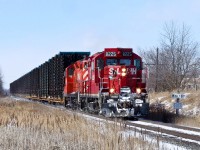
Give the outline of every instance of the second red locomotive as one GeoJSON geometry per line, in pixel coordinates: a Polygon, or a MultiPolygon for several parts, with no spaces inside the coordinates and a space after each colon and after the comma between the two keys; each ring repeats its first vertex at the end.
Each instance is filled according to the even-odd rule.
{"type": "Polygon", "coordinates": [[[83,60],[79,60],[67,67],[65,71],[65,81],[64,92],[65,106],[74,107],[78,107],[84,110],[98,112],[106,116],[143,116],[148,114],[149,110],[149,103],[147,102],[146,81],[146,73],[143,68],[142,61],[141,57],[134,53],[131,48],[104,48],[106,49],[102,52],[97,53],[89,57],[84,58],[83,60]]]}

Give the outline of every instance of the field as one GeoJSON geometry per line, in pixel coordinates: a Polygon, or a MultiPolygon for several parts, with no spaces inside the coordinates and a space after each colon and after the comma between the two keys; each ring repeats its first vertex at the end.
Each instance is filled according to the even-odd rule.
{"type": "Polygon", "coordinates": [[[96,149],[101,150],[120,150],[124,149],[128,150],[139,149],[155,149],[157,145],[147,143],[140,139],[135,138],[132,134],[129,135],[125,130],[123,122],[119,126],[115,123],[104,123],[85,118],[65,110],[65,111],[60,107],[54,107],[35,102],[23,101],[17,101],[8,97],[6,98],[0,98],[0,149],[3,150],[9,150],[7,149],[16,150],[22,149],[27,150],[63,150],[67,149],[76,150],[78,149],[83,150],[92,150],[96,149]]]}
{"type": "MultiPolygon", "coordinates": [[[[149,143],[145,134],[141,132],[139,139],[134,136],[136,131],[129,133],[122,120],[120,125],[116,123],[111,123],[107,121],[101,122],[102,121],[93,120],[89,117],[83,117],[67,110],[60,106],[57,107],[49,105],[45,105],[41,103],[22,100],[17,100],[9,97],[0,98],[0,149],[5,150],[9,149],[14,150],[36,150],[66,150],[70,149],[74,150],[78,149],[85,150],[91,150],[95,149],[102,150],[120,150],[125,149],[129,150],[136,149],[160,149],[158,144],[160,140],[156,141],[156,139],[151,139],[149,143]]],[[[183,108],[180,112],[180,116],[174,118],[176,124],[189,126],[200,127],[200,117],[199,110],[200,102],[199,100],[200,94],[194,91],[190,91],[188,97],[182,101],[183,105],[183,108]]],[[[151,104],[161,104],[166,108],[169,114],[174,114],[174,111],[172,107],[173,99],[172,101],[169,91],[164,93],[150,93],[151,104]]]]}

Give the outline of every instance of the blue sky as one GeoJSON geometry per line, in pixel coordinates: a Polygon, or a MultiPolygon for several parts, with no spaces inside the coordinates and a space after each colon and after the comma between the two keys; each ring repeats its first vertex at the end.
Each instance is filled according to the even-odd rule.
{"type": "Polygon", "coordinates": [[[3,75],[4,85],[5,88],[9,88],[9,83],[38,66],[56,54],[60,51],[90,51],[94,53],[98,51],[102,51],[105,47],[130,47],[137,52],[139,48],[144,49],[148,49],[154,46],[158,46],[160,41],[160,35],[163,29],[163,24],[173,21],[180,26],[183,22],[184,23],[191,28],[191,33],[194,40],[200,42],[200,0],[170,0],[166,1],[152,0],[0,0],[0,69],[3,75]]]}

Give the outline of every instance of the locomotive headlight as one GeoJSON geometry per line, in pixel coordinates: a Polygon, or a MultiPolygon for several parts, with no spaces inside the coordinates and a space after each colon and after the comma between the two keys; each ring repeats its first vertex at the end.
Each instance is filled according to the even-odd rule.
{"type": "Polygon", "coordinates": [[[112,87],[110,90],[110,93],[114,93],[114,89],[112,87]]]}
{"type": "Polygon", "coordinates": [[[126,72],[126,68],[122,68],[122,72],[126,72]]]}
{"type": "Polygon", "coordinates": [[[139,94],[141,93],[141,89],[140,88],[136,88],[136,93],[139,94]]]}
{"type": "Polygon", "coordinates": [[[126,76],[126,73],[124,72],[122,72],[122,76],[126,76]]]}

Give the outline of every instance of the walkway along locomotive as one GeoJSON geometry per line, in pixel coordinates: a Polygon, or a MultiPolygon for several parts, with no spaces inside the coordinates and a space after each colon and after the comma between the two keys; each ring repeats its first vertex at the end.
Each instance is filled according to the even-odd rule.
{"type": "MultiPolygon", "coordinates": [[[[65,65],[66,68],[64,72],[64,81],[63,85],[54,83],[54,88],[52,88],[51,81],[49,81],[52,75],[51,71],[54,70],[54,78],[58,75],[56,66],[52,70],[52,65],[48,61],[46,69],[47,73],[43,75],[39,68],[38,74],[35,73],[39,80],[38,87],[34,94],[29,89],[26,93],[22,90],[19,90],[20,84],[18,80],[12,83],[10,88],[12,94],[21,94],[17,91],[23,91],[24,94],[29,94],[29,98],[33,98],[47,101],[52,102],[58,102],[62,103],[67,107],[78,108],[92,112],[101,114],[107,116],[125,116],[143,116],[148,115],[149,111],[149,103],[147,102],[146,81],[146,74],[145,69],[143,69],[142,61],[141,57],[134,53],[133,53],[131,48],[105,48],[104,52],[99,52],[91,56],[87,52],[85,56],[83,51],[79,58],[81,59],[74,59],[65,65]],[[53,89],[63,89],[63,94],[51,94],[53,89]],[[46,82],[41,82],[45,75],[46,82]],[[45,91],[45,94],[41,94],[41,91],[45,91]]],[[[21,78],[21,82],[25,82],[27,81],[21,78]]],[[[30,82],[28,88],[32,88],[30,82]]],[[[68,55],[71,53],[67,53],[68,55]]]]}

